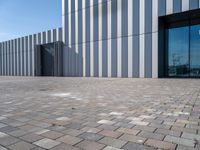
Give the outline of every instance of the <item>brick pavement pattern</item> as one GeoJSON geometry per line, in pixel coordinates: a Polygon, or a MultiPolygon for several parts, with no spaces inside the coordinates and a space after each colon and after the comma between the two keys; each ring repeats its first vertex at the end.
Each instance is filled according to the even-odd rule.
{"type": "Polygon", "coordinates": [[[10,77],[0,77],[0,150],[43,150],[47,149],[52,150],[147,150],[159,149],[174,150],[200,150],[200,80],[196,79],[124,79],[70,78],[10,77]]]}

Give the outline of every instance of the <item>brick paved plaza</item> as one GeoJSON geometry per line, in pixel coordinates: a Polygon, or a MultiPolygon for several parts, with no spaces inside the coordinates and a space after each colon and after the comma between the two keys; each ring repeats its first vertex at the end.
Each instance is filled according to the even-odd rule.
{"type": "Polygon", "coordinates": [[[0,150],[41,150],[45,149],[56,150],[117,150],[121,149],[128,150],[135,150],[168,149],[187,150],[200,149],[200,80],[192,79],[106,79],[84,78],[40,78],[0,77],[0,150]]]}

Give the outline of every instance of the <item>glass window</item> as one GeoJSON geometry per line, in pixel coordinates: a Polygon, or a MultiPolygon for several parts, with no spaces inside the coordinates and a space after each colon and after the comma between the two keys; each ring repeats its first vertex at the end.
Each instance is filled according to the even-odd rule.
{"type": "Polygon", "coordinates": [[[190,76],[193,77],[200,77],[200,25],[195,25],[190,27],[190,76]]]}
{"type": "Polygon", "coordinates": [[[168,48],[168,76],[174,77],[172,76],[181,77],[188,77],[189,75],[189,27],[187,26],[188,27],[172,28],[167,30],[168,32],[167,44],[168,48]]]}

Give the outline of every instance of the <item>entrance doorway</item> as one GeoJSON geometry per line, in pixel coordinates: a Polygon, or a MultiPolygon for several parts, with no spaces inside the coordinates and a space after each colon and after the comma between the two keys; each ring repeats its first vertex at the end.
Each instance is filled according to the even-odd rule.
{"type": "Polygon", "coordinates": [[[161,17],[159,23],[161,29],[159,35],[161,40],[159,43],[159,53],[161,54],[159,57],[160,61],[159,62],[162,67],[158,70],[163,73],[161,77],[179,77],[183,78],[187,77],[194,78],[199,78],[200,76],[200,20],[200,10],[196,10],[194,11],[190,11],[182,13],[170,15],[169,16],[161,17]]]}
{"type": "Polygon", "coordinates": [[[62,46],[62,42],[57,42],[53,43],[50,43],[42,45],[37,45],[35,48],[35,75],[38,76],[61,76],[63,75],[63,71],[62,65],[63,61],[62,57],[63,57],[62,53],[63,49],[62,46]]]}

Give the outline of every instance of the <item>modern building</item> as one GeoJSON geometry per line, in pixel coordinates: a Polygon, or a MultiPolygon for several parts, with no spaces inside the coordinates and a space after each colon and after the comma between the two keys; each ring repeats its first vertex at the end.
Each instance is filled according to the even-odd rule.
{"type": "MultiPolygon", "coordinates": [[[[18,54],[13,59],[13,54],[16,48],[12,48],[12,40],[0,44],[1,49],[0,53],[1,67],[0,75],[31,75],[35,76],[40,75],[65,76],[96,77],[124,77],[147,78],[170,77],[200,77],[200,0],[62,0],[63,4],[62,17],[63,24],[62,31],[55,33],[59,38],[52,40],[53,34],[53,30],[46,33],[42,34],[41,38],[44,43],[35,42],[31,43],[32,47],[32,57],[23,52],[18,54]],[[24,72],[19,74],[10,74],[12,68],[17,68],[18,72],[24,72]],[[21,59],[20,63],[12,63],[16,61],[21,59]],[[43,39],[49,39],[48,41],[43,39]]],[[[24,47],[23,37],[18,44],[18,50],[24,49],[28,51],[30,50],[24,47]]],[[[35,35],[36,41],[39,41],[40,37],[35,35]]]]}

